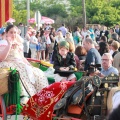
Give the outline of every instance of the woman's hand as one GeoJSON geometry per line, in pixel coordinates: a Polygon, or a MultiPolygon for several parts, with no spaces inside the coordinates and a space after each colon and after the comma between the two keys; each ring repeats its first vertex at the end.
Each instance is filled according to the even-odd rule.
{"type": "Polygon", "coordinates": [[[13,41],[10,37],[6,37],[6,39],[8,43],[8,45],[11,45],[12,47],[13,41]]]}

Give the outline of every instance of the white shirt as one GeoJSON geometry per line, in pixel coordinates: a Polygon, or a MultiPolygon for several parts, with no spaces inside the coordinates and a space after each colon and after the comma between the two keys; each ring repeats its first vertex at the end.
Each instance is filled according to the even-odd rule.
{"type": "Polygon", "coordinates": [[[31,36],[30,41],[30,48],[32,49],[36,49],[36,44],[34,44],[39,42],[38,41],[38,40],[35,36],[31,36]],[[36,42],[34,43],[31,42],[36,42]]]}

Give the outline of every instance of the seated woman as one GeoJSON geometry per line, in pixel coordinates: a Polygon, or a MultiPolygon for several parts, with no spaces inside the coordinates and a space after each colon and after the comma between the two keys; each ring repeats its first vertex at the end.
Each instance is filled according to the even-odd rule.
{"type": "Polygon", "coordinates": [[[75,54],[78,56],[79,60],[85,60],[86,58],[87,52],[85,48],[81,46],[78,46],[75,50],[75,54]]]}
{"type": "MultiPolygon", "coordinates": [[[[21,96],[28,96],[28,95],[32,96],[42,89],[43,88],[47,86],[48,86],[48,81],[46,77],[43,72],[39,69],[35,68],[24,58],[23,53],[23,44],[21,38],[17,33],[17,27],[16,27],[13,25],[9,25],[6,29],[6,35],[7,35],[6,39],[8,43],[8,44],[2,51],[0,48],[0,68],[15,68],[19,71],[21,79],[21,96]]],[[[24,97],[23,101],[21,102],[27,102],[27,97],[24,97]]]]}
{"type": "Polygon", "coordinates": [[[80,61],[80,69],[78,70],[83,70],[84,66],[84,64],[83,64],[86,58],[87,53],[86,49],[82,46],[78,46],[75,50],[75,53],[78,57],[80,61]]]}

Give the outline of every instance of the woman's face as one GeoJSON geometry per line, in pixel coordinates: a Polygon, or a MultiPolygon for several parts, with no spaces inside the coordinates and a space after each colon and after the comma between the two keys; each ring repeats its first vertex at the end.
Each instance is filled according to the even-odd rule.
{"type": "Polygon", "coordinates": [[[69,38],[70,36],[70,34],[66,34],[66,38],[69,38]]]}
{"type": "Polygon", "coordinates": [[[17,36],[17,29],[14,27],[10,29],[7,34],[7,37],[9,37],[14,40],[17,36]]]}

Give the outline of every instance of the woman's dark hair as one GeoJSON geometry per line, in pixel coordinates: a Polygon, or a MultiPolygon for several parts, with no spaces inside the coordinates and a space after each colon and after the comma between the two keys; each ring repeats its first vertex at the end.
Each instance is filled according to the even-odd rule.
{"type": "Polygon", "coordinates": [[[81,46],[78,46],[75,50],[75,54],[78,56],[86,56],[87,54],[87,52],[85,48],[81,46]]]}
{"type": "Polygon", "coordinates": [[[107,37],[105,36],[101,36],[100,40],[103,40],[103,42],[107,42],[107,37]]]}
{"type": "Polygon", "coordinates": [[[72,33],[71,27],[68,26],[67,29],[68,27],[68,32],[72,33]]]}
{"type": "Polygon", "coordinates": [[[114,40],[109,40],[108,43],[108,45],[111,45],[113,41],[114,40]]]}
{"type": "Polygon", "coordinates": [[[40,31],[37,31],[36,36],[36,38],[40,37],[37,35],[40,34],[40,31]]]}
{"type": "Polygon", "coordinates": [[[6,34],[10,29],[15,27],[15,25],[8,25],[6,28],[6,34]]]}
{"type": "Polygon", "coordinates": [[[5,33],[4,31],[2,34],[2,37],[5,33]]]}
{"type": "Polygon", "coordinates": [[[41,30],[40,36],[41,38],[44,34],[44,30],[41,30]]]}
{"type": "Polygon", "coordinates": [[[109,51],[109,45],[105,42],[100,42],[99,45],[99,50],[98,50],[101,56],[105,53],[108,53],[109,51]]]}
{"type": "Polygon", "coordinates": [[[50,30],[50,32],[53,32],[54,29],[56,29],[52,27],[50,30]]]}
{"type": "Polygon", "coordinates": [[[77,26],[74,28],[74,32],[78,31],[79,30],[81,29],[77,26]]]}
{"type": "Polygon", "coordinates": [[[115,31],[115,29],[114,28],[110,28],[110,31],[111,29],[114,33],[115,31]]]}

